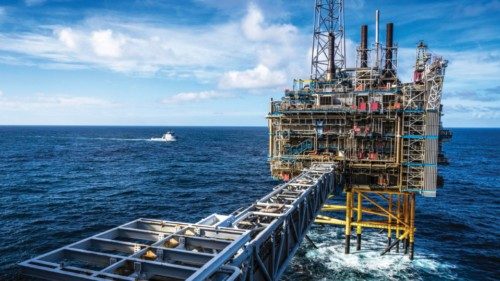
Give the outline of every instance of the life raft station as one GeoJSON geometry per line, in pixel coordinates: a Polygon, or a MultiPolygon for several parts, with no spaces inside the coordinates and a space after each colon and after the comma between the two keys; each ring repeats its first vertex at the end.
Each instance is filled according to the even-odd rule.
{"type": "Polygon", "coordinates": [[[447,60],[430,54],[424,42],[418,43],[412,82],[404,83],[398,78],[397,45],[393,42],[394,26],[391,22],[386,25],[385,45],[379,42],[379,12],[376,10],[375,43],[368,47],[368,25],[362,25],[355,69],[346,67],[345,51],[344,9],[343,0],[316,0],[310,80],[295,79],[292,90],[285,90],[284,97],[278,101],[271,100],[268,118],[269,134],[269,159],[272,177],[285,180],[270,193],[243,210],[236,211],[229,215],[213,214],[196,223],[188,223],[149,219],[136,220],[21,263],[22,272],[27,276],[49,280],[173,280],[279,280],[313,223],[335,225],[345,228],[345,254],[351,253],[351,236],[356,232],[356,250],[361,250],[363,229],[383,230],[387,245],[380,254],[402,251],[414,259],[416,195],[435,197],[440,180],[437,174],[437,164],[447,162],[441,150],[441,143],[451,137],[451,133],[441,127],[441,96],[447,60]],[[331,204],[330,199],[344,204],[331,204]]]}

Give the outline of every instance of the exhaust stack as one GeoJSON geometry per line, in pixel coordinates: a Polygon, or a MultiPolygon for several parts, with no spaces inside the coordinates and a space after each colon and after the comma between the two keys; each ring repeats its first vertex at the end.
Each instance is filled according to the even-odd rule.
{"type": "Polygon", "coordinates": [[[328,33],[328,65],[326,79],[328,81],[330,81],[335,78],[335,70],[336,72],[335,65],[335,36],[333,32],[328,33]]]}
{"type": "Polygon", "coordinates": [[[362,25],[361,28],[361,37],[360,56],[360,66],[361,68],[365,68],[368,67],[368,52],[367,47],[368,43],[367,39],[368,35],[368,26],[366,25],[362,25]]]}
{"type": "Polygon", "coordinates": [[[380,49],[379,42],[379,20],[380,14],[379,10],[376,10],[375,15],[375,48],[376,54],[375,67],[379,68],[379,61],[380,63],[379,55],[380,51],[378,50],[380,49]]]}
{"type": "Polygon", "coordinates": [[[385,70],[392,70],[393,68],[392,62],[393,52],[393,23],[388,23],[386,26],[386,43],[385,62],[385,70]]]}

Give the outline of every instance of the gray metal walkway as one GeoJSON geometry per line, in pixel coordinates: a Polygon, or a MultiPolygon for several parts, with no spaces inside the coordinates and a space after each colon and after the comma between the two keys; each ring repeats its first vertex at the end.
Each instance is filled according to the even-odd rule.
{"type": "Polygon", "coordinates": [[[278,280],[283,273],[322,206],[336,185],[334,174],[335,164],[330,163],[315,164],[290,181],[276,187],[272,192],[242,211],[227,216],[214,214],[194,224],[150,219],[139,219],[21,263],[22,273],[28,276],[51,280],[121,280],[125,281],[150,280],[278,280]]]}

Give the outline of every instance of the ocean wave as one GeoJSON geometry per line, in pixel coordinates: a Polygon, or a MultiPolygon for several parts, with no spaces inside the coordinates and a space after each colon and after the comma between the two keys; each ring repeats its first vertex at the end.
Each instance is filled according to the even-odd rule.
{"type": "Polygon", "coordinates": [[[351,239],[351,254],[344,254],[344,244],[343,229],[330,227],[314,227],[308,234],[318,248],[314,248],[306,240],[294,259],[290,268],[285,276],[285,280],[407,280],[426,280],[430,277],[438,279],[455,280],[459,278],[452,271],[457,266],[441,261],[437,255],[428,253],[416,252],[415,258],[412,262],[407,255],[402,255],[402,248],[399,254],[393,251],[383,256],[379,255],[386,245],[386,238],[384,234],[367,231],[363,233],[361,252],[355,250],[355,238],[351,239]]]}

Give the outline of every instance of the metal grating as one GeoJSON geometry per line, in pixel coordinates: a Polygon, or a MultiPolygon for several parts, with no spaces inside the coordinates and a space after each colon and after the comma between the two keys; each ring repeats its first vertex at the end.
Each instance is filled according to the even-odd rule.
{"type": "MultiPolygon", "coordinates": [[[[166,280],[189,280],[201,272],[214,273],[216,269],[250,239],[249,232],[245,230],[224,228],[199,224],[189,224],[160,220],[138,219],[94,236],[21,263],[23,273],[29,276],[45,278],[52,280],[147,280],[153,279],[166,280]],[[216,268],[207,268],[207,265],[219,264],[216,268]]],[[[224,273],[239,271],[234,268],[224,273]]]]}
{"type": "Polygon", "coordinates": [[[289,182],[276,187],[272,192],[240,212],[236,212],[228,216],[214,214],[194,224],[150,219],[138,219],[120,226],[21,263],[22,271],[24,275],[50,280],[170,280],[211,280],[215,281],[228,280],[276,280],[280,277],[327,198],[334,188],[335,180],[333,173],[335,165],[326,163],[314,165],[289,182]]]}

